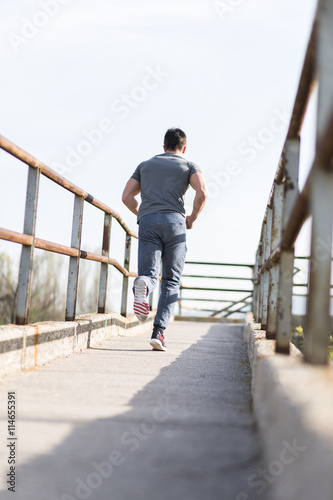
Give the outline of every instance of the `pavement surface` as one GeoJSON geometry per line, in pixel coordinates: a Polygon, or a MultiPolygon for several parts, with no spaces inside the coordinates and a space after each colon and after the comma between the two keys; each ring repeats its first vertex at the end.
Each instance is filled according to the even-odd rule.
{"type": "Polygon", "coordinates": [[[251,373],[242,336],[242,326],[184,322],[173,322],[166,332],[167,352],[152,352],[147,336],[115,337],[81,353],[57,359],[42,368],[7,378],[0,383],[0,435],[1,499],[30,500],[168,500],[172,499],[191,500],[266,500],[265,495],[256,495],[255,481],[261,460],[261,448],[251,409],[251,373]],[[7,391],[15,392],[16,416],[15,440],[8,439],[7,420],[7,391]],[[7,489],[10,467],[8,461],[11,449],[15,455],[15,494],[7,489]]]}

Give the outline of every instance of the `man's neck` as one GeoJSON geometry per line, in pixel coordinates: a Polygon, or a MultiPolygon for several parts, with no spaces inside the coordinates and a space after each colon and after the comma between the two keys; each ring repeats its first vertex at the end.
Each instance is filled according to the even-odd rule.
{"type": "Polygon", "coordinates": [[[176,151],[166,150],[165,153],[173,154],[175,155],[182,156],[182,152],[180,151],[176,151]]]}

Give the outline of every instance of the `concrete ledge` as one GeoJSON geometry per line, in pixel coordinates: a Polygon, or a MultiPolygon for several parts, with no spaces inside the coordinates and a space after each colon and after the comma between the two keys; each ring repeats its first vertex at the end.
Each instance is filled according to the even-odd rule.
{"type": "MultiPolygon", "coordinates": [[[[261,325],[252,321],[252,313],[247,315],[247,320],[244,329],[244,339],[248,346],[248,355],[253,374],[253,381],[258,361],[269,356],[277,356],[275,352],[275,340],[266,339],[266,332],[260,329],[261,325]]],[[[291,358],[297,357],[300,360],[304,359],[302,353],[298,350],[294,344],[290,344],[291,358]]],[[[285,359],[285,356],[281,357],[285,359]]]]}
{"type": "Polygon", "coordinates": [[[305,364],[301,353],[292,345],[290,356],[275,354],[275,341],[265,339],[265,332],[260,330],[260,325],[253,322],[249,315],[244,331],[244,337],[248,345],[249,358],[253,372],[252,386],[254,409],[263,440],[265,456],[262,475],[251,482],[254,486],[253,495],[270,491],[269,500],[313,500],[317,498],[321,500],[333,500],[333,397],[333,367],[316,367],[305,364]]]}
{"type": "Polygon", "coordinates": [[[150,332],[155,313],[150,313],[148,320],[144,323],[140,323],[134,315],[126,318],[114,313],[109,314],[93,314],[80,316],[73,322],[45,322],[24,326],[8,325],[0,326],[0,376],[12,374],[21,370],[28,370],[42,365],[60,356],[72,354],[93,346],[112,336],[123,336],[136,335],[143,332],[150,332]]]}
{"type": "Polygon", "coordinates": [[[213,323],[234,324],[244,324],[244,319],[221,318],[212,317],[190,316],[175,315],[174,318],[175,321],[184,321],[197,322],[201,322],[206,323],[204,322],[213,323]]]}

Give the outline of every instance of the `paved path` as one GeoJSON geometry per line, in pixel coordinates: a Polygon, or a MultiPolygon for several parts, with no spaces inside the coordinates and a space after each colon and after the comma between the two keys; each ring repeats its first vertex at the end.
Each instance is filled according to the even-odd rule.
{"type": "Polygon", "coordinates": [[[146,336],[112,338],[96,348],[52,362],[40,369],[5,379],[0,386],[1,415],[0,426],[0,457],[3,476],[8,472],[6,441],[6,410],[7,390],[16,391],[17,405],[17,458],[18,462],[16,495],[7,491],[3,481],[0,493],[0,499],[31,500],[72,500],[76,499],[109,500],[251,500],[255,499],[255,489],[248,486],[248,479],[259,468],[260,452],[251,409],[250,372],[240,326],[177,322],[170,325],[167,334],[168,352],[152,352],[146,336]]]}

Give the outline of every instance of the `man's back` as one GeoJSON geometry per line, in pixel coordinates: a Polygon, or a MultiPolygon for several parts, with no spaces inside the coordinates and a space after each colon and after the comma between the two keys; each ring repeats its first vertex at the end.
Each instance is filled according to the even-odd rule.
{"type": "Polygon", "coordinates": [[[193,173],[200,173],[201,171],[199,167],[193,163],[187,161],[184,157],[170,153],[163,153],[143,162],[139,165],[132,176],[136,180],[141,184],[141,194],[142,202],[139,210],[138,221],[145,215],[160,212],[175,212],[179,213],[185,217],[184,200],[184,195],[189,186],[190,178],[193,173]]]}

